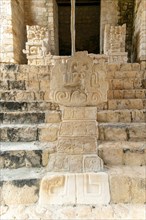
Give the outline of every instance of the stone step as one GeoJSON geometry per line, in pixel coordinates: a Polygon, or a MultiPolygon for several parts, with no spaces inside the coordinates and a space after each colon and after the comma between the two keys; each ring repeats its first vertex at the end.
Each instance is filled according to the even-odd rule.
{"type": "Polygon", "coordinates": [[[50,66],[48,65],[43,66],[35,65],[28,65],[8,64],[1,64],[0,67],[0,72],[1,80],[17,81],[24,80],[30,81],[33,80],[50,80],[50,66]]]}
{"type": "Polygon", "coordinates": [[[25,79],[21,80],[0,80],[0,90],[2,91],[6,91],[4,90],[8,91],[13,90],[18,91],[16,90],[20,91],[18,90],[27,91],[49,91],[50,85],[50,81],[45,79],[35,79],[31,80],[31,78],[29,81],[25,79]]]}
{"type": "Polygon", "coordinates": [[[26,142],[39,141],[46,142],[44,141],[51,142],[56,141],[58,137],[58,134],[60,123],[48,123],[44,124],[37,124],[39,125],[33,124],[24,125],[20,124],[15,124],[3,125],[3,123],[0,127],[0,131],[1,135],[0,137],[0,141],[5,142],[26,142]]]}
{"type": "Polygon", "coordinates": [[[42,207],[42,205],[35,204],[33,205],[20,205],[22,206],[14,205],[10,205],[9,208],[6,206],[1,206],[1,211],[2,215],[1,216],[2,219],[11,219],[12,215],[15,220],[26,219],[38,219],[38,215],[40,219],[63,220],[82,220],[80,219],[88,220],[92,219],[113,220],[120,220],[120,219],[124,220],[128,219],[129,220],[146,220],[145,215],[146,205],[138,204],[118,204],[100,205],[102,206],[96,205],[71,205],[67,206],[61,205],[55,205],[46,207],[42,207]]]}
{"type": "Polygon", "coordinates": [[[39,197],[39,190],[41,178],[44,176],[44,172],[45,172],[44,168],[27,168],[23,167],[25,168],[11,169],[1,169],[0,192],[1,190],[1,204],[9,205],[18,204],[16,205],[23,204],[32,204],[37,202],[39,197]]]}
{"type": "Polygon", "coordinates": [[[61,120],[61,113],[58,111],[51,111],[39,112],[41,111],[32,112],[28,111],[26,112],[22,111],[24,112],[10,112],[0,113],[0,123],[5,124],[32,124],[49,123],[53,123],[60,122],[61,120]]]}
{"type": "Polygon", "coordinates": [[[108,93],[108,99],[145,99],[146,97],[146,89],[130,89],[128,90],[109,90],[108,93]]]}
{"type": "Polygon", "coordinates": [[[138,167],[140,166],[108,166],[107,168],[107,172],[109,176],[110,191],[111,199],[111,203],[117,203],[115,204],[122,203],[133,203],[131,204],[137,203],[141,204],[139,203],[145,204],[146,202],[146,196],[145,198],[146,190],[146,176],[145,174],[146,170],[146,166],[138,167]]]}
{"type": "Polygon", "coordinates": [[[98,145],[98,153],[101,158],[102,158],[105,165],[114,165],[119,166],[117,165],[136,166],[142,166],[146,165],[146,142],[130,142],[122,141],[119,141],[115,142],[104,142],[98,145]]]}
{"type": "Polygon", "coordinates": [[[106,110],[98,111],[97,114],[97,122],[120,122],[124,123],[125,121],[125,123],[130,122],[128,123],[132,122],[130,123],[137,122],[146,122],[146,109],[140,110],[132,109],[134,110],[128,110],[122,109],[124,110],[106,110]]]}
{"type": "MultiPolygon", "coordinates": [[[[130,109],[146,109],[146,99],[115,99],[111,100],[108,100],[107,107],[107,109],[112,110],[130,109]]],[[[106,108],[106,103],[104,108],[105,110],[106,108]]]]}
{"type": "Polygon", "coordinates": [[[98,139],[104,141],[146,141],[146,123],[99,123],[98,128],[99,126],[99,134],[98,139]]]}
{"type": "Polygon", "coordinates": [[[48,158],[50,153],[54,153],[56,150],[56,143],[46,142],[42,143],[38,142],[26,142],[21,143],[17,142],[1,142],[0,162],[0,169],[6,168],[11,169],[17,169],[23,167],[45,167],[48,163],[48,158]]]}
{"type": "Polygon", "coordinates": [[[46,102],[42,101],[33,101],[33,102],[29,100],[28,100],[24,102],[6,101],[8,102],[2,101],[0,101],[0,112],[15,112],[19,111],[17,112],[28,111],[42,111],[55,110],[59,110],[59,108],[58,104],[57,104],[51,102],[45,101],[46,102]]]}
{"type": "Polygon", "coordinates": [[[129,76],[130,77],[124,78],[119,78],[121,79],[116,78],[114,79],[110,79],[108,80],[109,84],[109,88],[113,90],[130,90],[134,89],[132,90],[137,89],[146,89],[146,78],[140,77],[142,78],[133,78],[129,76]]]}
{"type": "MultiPolygon", "coordinates": [[[[26,204],[35,203],[38,201],[39,197],[40,182],[43,176],[47,174],[48,178],[50,175],[50,181],[52,175],[55,177],[56,183],[53,187],[53,191],[47,191],[49,188],[47,181],[44,187],[44,191],[45,189],[47,194],[52,193],[53,197],[58,196],[58,190],[64,195],[64,201],[68,203],[66,191],[64,193],[64,186],[65,182],[62,182],[62,176],[66,175],[71,176],[74,174],[66,173],[49,173],[43,168],[20,168],[18,169],[11,170],[9,169],[2,169],[1,172],[0,189],[1,187],[1,203],[4,205],[11,205],[26,204]],[[59,189],[57,184],[63,184],[59,189]]],[[[145,188],[145,183],[146,179],[145,172],[146,167],[135,166],[131,167],[125,166],[109,166],[103,171],[108,174],[109,185],[110,189],[110,203],[112,204],[123,203],[128,204],[126,203],[133,204],[145,204],[146,200],[145,193],[146,189],[145,188]]],[[[91,185],[91,187],[87,194],[82,195],[86,197],[89,194],[95,198],[97,192],[97,201],[99,196],[100,198],[99,188],[93,187],[91,183],[87,181],[86,184],[91,185]]],[[[101,179],[99,177],[98,184],[104,188],[104,182],[100,182],[101,179]]],[[[79,186],[84,188],[84,183],[82,181],[79,186]]],[[[78,175],[82,178],[82,174],[75,174],[78,175]]],[[[94,181],[94,172],[93,174],[93,179],[90,180],[94,181]]],[[[86,199],[84,199],[84,204],[86,204],[86,199]]],[[[78,205],[78,200],[76,204],[71,205],[78,205]]],[[[92,173],[90,173],[91,178],[92,177],[92,173]]],[[[50,199],[47,196],[46,199],[50,199]]],[[[100,172],[98,174],[100,177],[100,172]]]]}
{"type": "Polygon", "coordinates": [[[48,102],[50,101],[49,94],[49,90],[41,91],[32,91],[26,90],[28,91],[16,90],[4,90],[6,91],[1,90],[0,93],[0,100],[3,101],[10,101],[23,102],[27,102],[29,99],[29,103],[31,101],[48,101],[48,102]]]}

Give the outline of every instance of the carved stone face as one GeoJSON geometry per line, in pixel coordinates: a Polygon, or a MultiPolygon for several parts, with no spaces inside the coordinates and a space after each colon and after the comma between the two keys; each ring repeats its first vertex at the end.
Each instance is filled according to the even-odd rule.
{"type": "Polygon", "coordinates": [[[95,63],[91,57],[89,56],[87,52],[77,52],[74,56],[70,58],[65,62],[57,61],[52,71],[50,88],[51,90],[51,97],[53,101],[59,104],[66,106],[95,106],[99,103],[104,102],[108,99],[107,98],[108,83],[106,80],[106,71],[100,63],[95,63]]]}

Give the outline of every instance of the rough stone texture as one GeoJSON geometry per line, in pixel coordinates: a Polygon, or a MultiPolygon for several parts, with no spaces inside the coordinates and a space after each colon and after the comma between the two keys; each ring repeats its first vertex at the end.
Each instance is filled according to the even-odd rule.
{"type": "Polygon", "coordinates": [[[128,53],[128,57],[130,62],[131,62],[132,48],[132,37],[133,29],[134,9],[134,1],[132,0],[125,0],[127,1],[122,0],[118,0],[119,15],[118,20],[118,24],[121,25],[126,24],[127,29],[126,32],[126,50],[128,53]]]}
{"type": "Polygon", "coordinates": [[[122,142],[118,141],[120,142],[108,142],[99,144],[98,147],[99,155],[103,160],[106,165],[120,165],[139,166],[145,166],[146,164],[146,143],[144,142],[122,142]]]}
{"type": "Polygon", "coordinates": [[[114,203],[145,203],[146,199],[145,195],[146,191],[145,185],[146,181],[145,170],[145,166],[140,168],[136,167],[124,167],[126,168],[121,167],[121,169],[119,168],[114,168],[114,167],[109,171],[109,175],[111,171],[111,174],[109,178],[111,193],[111,201],[114,203]],[[119,192],[120,189],[120,194],[119,192]]]}
{"type": "MultiPolygon", "coordinates": [[[[103,169],[103,165],[102,160],[98,157],[97,152],[97,143],[96,143],[98,132],[97,133],[96,114],[96,107],[62,107],[62,115],[63,115],[59,130],[58,137],[57,152],[49,155],[48,171],[61,172],[59,171],[70,172],[97,172],[102,169],[103,169]]],[[[48,139],[48,134],[47,137],[48,139]]]]}
{"type": "Polygon", "coordinates": [[[121,26],[111,26],[110,24],[106,24],[105,26],[104,35],[104,53],[108,55],[108,62],[111,63],[127,63],[127,53],[125,51],[125,44],[126,28],[126,24],[124,24],[121,26]]]}
{"type": "Polygon", "coordinates": [[[119,219],[126,220],[127,218],[133,220],[145,220],[145,210],[146,206],[144,205],[137,205],[121,204],[117,204],[119,205],[93,206],[87,205],[83,205],[71,206],[71,205],[64,207],[58,205],[58,206],[53,205],[48,208],[49,207],[44,207],[37,205],[32,205],[26,206],[28,205],[22,206],[24,205],[10,206],[1,206],[0,211],[1,209],[1,215],[2,219],[10,219],[12,215],[16,220],[22,219],[20,218],[27,219],[34,219],[39,220],[40,218],[45,219],[64,219],[68,220],[68,219],[72,220],[73,219],[77,220],[86,219],[94,219],[105,220],[105,218],[108,220],[115,220],[119,219]]]}
{"type": "MultiPolygon", "coordinates": [[[[23,149],[23,148],[20,150],[17,149],[12,151],[4,149],[4,151],[1,151],[0,158],[0,168],[2,169],[7,168],[11,169],[15,169],[23,167],[39,167],[46,166],[48,162],[49,161],[45,161],[48,159],[48,150],[30,150],[29,147],[29,143],[28,145],[28,149],[24,150],[23,149]]],[[[1,144],[2,146],[2,143],[1,144]]]]}
{"type": "Polygon", "coordinates": [[[26,26],[27,32],[27,40],[28,40],[26,44],[26,50],[23,50],[23,53],[27,55],[28,63],[30,65],[41,65],[41,64],[45,65],[47,63],[43,63],[43,59],[46,55],[50,54],[51,50],[51,45],[50,47],[51,41],[50,37],[51,38],[49,30],[45,27],[36,25],[37,26],[28,26],[28,25],[26,26]]]}
{"type": "Polygon", "coordinates": [[[2,189],[2,197],[3,203],[7,205],[16,204],[24,204],[35,203],[38,199],[38,195],[37,190],[38,186],[37,180],[31,180],[33,181],[27,180],[29,181],[23,180],[25,181],[21,180],[22,181],[14,181],[11,183],[8,182],[3,184],[2,189]]]}
{"type": "Polygon", "coordinates": [[[141,1],[137,0],[135,2],[135,8],[134,12],[135,16],[134,20],[135,18],[134,24],[135,22],[135,27],[133,39],[134,55],[133,60],[144,61],[146,60],[146,55],[145,51],[146,47],[145,34],[145,22],[146,4],[144,0],[141,1]]]}
{"type": "Polygon", "coordinates": [[[15,1],[7,0],[2,0],[0,4],[1,14],[1,21],[3,25],[1,25],[0,30],[1,35],[0,46],[0,62],[7,63],[24,63],[26,62],[25,58],[22,53],[22,49],[24,48],[25,44],[26,37],[25,32],[24,13],[24,8],[23,1],[19,0],[18,1],[14,0],[15,1]]]}

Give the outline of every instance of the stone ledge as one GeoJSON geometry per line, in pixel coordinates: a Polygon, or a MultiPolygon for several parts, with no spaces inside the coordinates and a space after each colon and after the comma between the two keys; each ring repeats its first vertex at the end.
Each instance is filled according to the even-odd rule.
{"type": "Polygon", "coordinates": [[[50,205],[46,207],[38,206],[40,205],[37,204],[33,205],[23,205],[17,206],[19,205],[11,206],[4,206],[4,205],[0,207],[1,212],[0,215],[2,219],[9,219],[13,216],[16,220],[25,219],[41,219],[62,220],[80,220],[82,219],[87,220],[92,219],[105,220],[118,220],[120,219],[125,220],[129,219],[130,220],[145,220],[145,213],[146,205],[140,205],[142,204],[137,205],[125,204],[113,204],[104,206],[89,205],[82,205],[70,206],[72,205],[66,206],[62,206],[50,205]]]}
{"type": "Polygon", "coordinates": [[[98,151],[99,155],[105,164],[106,165],[121,165],[138,166],[142,166],[146,165],[146,142],[123,142],[117,141],[119,142],[108,142],[102,143],[98,145],[98,151]]]}

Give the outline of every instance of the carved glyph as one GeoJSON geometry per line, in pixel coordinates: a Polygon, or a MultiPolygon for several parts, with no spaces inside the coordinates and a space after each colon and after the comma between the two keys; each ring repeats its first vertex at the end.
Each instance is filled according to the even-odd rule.
{"type": "Polygon", "coordinates": [[[109,204],[110,200],[109,187],[108,180],[108,176],[106,173],[100,172],[101,173],[97,173],[75,174],[65,174],[47,175],[42,179],[40,189],[39,204],[42,205],[49,205],[54,204],[58,205],[77,204],[88,204],[105,205],[109,204]]]}
{"type": "Polygon", "coordinates": [[[98,103],[106,101],[107,99],[108,82],[106,80],[106,72],[105,68],[102,68],[100,64],[93,62],[93,58],[89,56],[87,52],[77,52],[74,56],[63,62],[60,60],[57,61],[52,71],[50,90],[51,98],[57,103],[61,104],[65,106],[84,106],[88,105],[92,106],[96,106],[98,103]]]}
{"type": "Polygon", "coordinates": [[[51,51],[50,40],[50,35],[49,31],[47,27],[37,26],[39,25],[29,26],[28,25],[26,26],[27,32],[27,36],[26,49],[23,50],[23,53],[25,53],[27,57],[28,61],[28,64],[45,64],[45,60],[44,59],[48,56],[49,56],[51,51]],[[42,62],[43,60],[44,62],[42,62]]]}
{"type": "Polygon", "coordinates": [[[42,179],[40,189],[39,203],[42,205],[55,204],[60,204],[58,205],[65,204],[73,204],[75,200],[75,175],[70,174],[70,175],[61,174],[55,175],[55,174],[53,175],[47,175],[42,179]]]}
{"type": "Polygon", "coordinates": [[[125,24],[121,26],[111,26],[110,24],[106,24],[108,25],[105,25],[104,38],[104,54],[108,55],[108,62],[111,63],[126,63],[127,61],[127,53],[125,52],[125,48],[126,30],[126,24],[125,24]]]}

